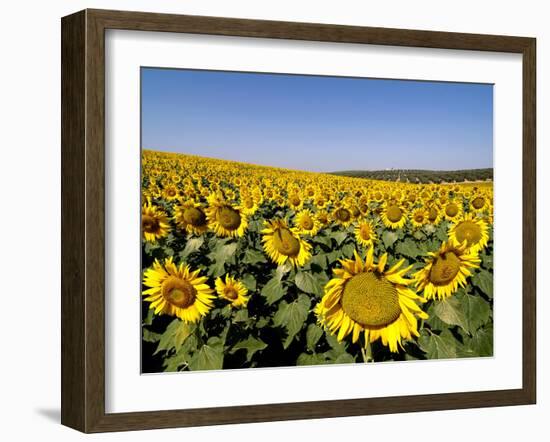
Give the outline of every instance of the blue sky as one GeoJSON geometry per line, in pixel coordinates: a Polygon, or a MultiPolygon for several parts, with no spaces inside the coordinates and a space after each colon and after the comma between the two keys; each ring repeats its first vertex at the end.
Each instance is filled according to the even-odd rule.
{"type": "Polygon", "coordinates": [[[142,68],[141,76],[142,112],[142,148],[184,153],[308,171],[373,170],[392,168],[448,170],[493,167],[493,85],[315,76],[246,73],[213,71],[142,68]]]}

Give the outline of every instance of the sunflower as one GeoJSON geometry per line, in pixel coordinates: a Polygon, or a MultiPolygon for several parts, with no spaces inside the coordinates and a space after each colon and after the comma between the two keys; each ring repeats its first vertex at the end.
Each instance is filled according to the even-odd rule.
{"type": "Polygon", "coordinates": [[[183,264],[178,265],[174,264],[172,257],[168,257],[162,265],[158,260],[155,260],[152,267],[145,270],[143,276],[143,285],[150,288],[143,291],[146,301],[150,302],[150,309],[154,309],[154,314],[165,314],[178,317],[187,323],[193,323],[198,321],[209,312],[212,307],[214,298],[213,291],[206,283],[207,277],[199,276],[200,270],[191,271],[188,265],[183,264]]]}
{"type": "Polygon", "coordinates": [[[391,352],[397,352],[399,347],[403,348],[402,341],[419,335],[417,325],[417,318],[427,319],[428,315],[417,305],[417,301],[424,302],[423,298],[419,297],[408,287],[414,281],[403,276],[413,267],[401,268],[405,260],[401,260],[389,269],[385,270],[388,254],[383,255],[375,265],[373,255],[373,248],[369,248],[365,262],[354,252],[355,260],[341,260],[342,268],[333,270],[334,276],[326,285],[324,295],[315,311],[320,322],[341,341],[351,333],[353,343],[357,342],[361,332],[364,332],[365,346],[381,338],[383,345],[388,346],[391,352]]]}
{"type": "Polygon", "coordinates": [[[431,205],[426,209],[428,222],[431,224],[435,225],[439,224],[442,218],[442,214],[441,212],[436,205],[431,205]]]}
{"type": "Polygon", "coordinates": [[[466,241],[467,248],[473,253],[477,252],[486,247],[489,239],[488,228],[487,222],[482,218],[477,217],[470,213],[463,216],[460,221],[450,226],[448,234],[450,239],[455,246],[459,245],[466,241]]]}
{"type": "Polygon", "coordinates": [[[249,195],[241,195],[241,202],[240,207],[243,213],[247,215],[252,215],[257,211],[259,206],[253,196],[249,195]]]}
{"type": "Polygon", "coordinates": [[[471,198],[469,205],[470,204],[471,211],[478,212],[485,210],[488,207],[489,203],[488,199],[482,195],[476,195],[471,198]]]}
{"type": "Polygon", "coordinates": [[[348,208],[344,207],[336,207],[333,212],[332,215],[332,219],[337,223],[343,226],[344,227],[348,227],[353,221],[353,217],[351,212],[348,208]]]}
{"type": "Polygon", "coordinates": [[[309,209],[304,209],[297,214],[295,218],[294,224],[299,234],[307,234],[311,236],[315,236],[321,227],[321,223],[312,213],[309,209]]]}
{"type": "Polygon", "coordinates": [[[262,237],[263,247],[268,256],[278,265],[282,265],[289,261],[295,266],[302,266],[310,259],[311,255],[310,251],[311,246],[299,236],[297,229],[288,227],[286,221],[279,219],[265,222],[266,228],[261,231],[262,237]]]}
{"type": "Polygon", "coordinates": [[[178,188],[173,184],[171,184],[164,188],[162,192],[162,196],[168,201],[172,201],[179,197],[179,193],[178,188]]]}
{"type": "Polygon", "coordinates": [[[443,209],[443,214],[446,219],[450,221],[455,221],[461,217],[462,213],[462,204],[455,200],[449,200],[445,205],[443,209]]]}
{"type": "Polygon", "coordinates": [[[381,202],[383,200],[384,196],[383,192],[379,190],[375,190],[371,195],[372,200],[377,202],[381,202]]]}
{"type": "Polygon", "coordinates": [[[171,229],[168,218],[165,212],[154,205],[153,205],[149,199],[142,207],[142,211],[141,220],[143,235],[146,241],[151,242],[155,242],[159,239],[168,235],[171,229]]]}
{"type": "Polygon", "coordinates": [[[325,210],[321,210],[316,213],[316,217],[322,226],[327,226],[330,222],[330,218],[328,212],[325,210]]]}
{"type": "Polygon", "coordinates": [[[368,221],[360,221],[356,227],[354,231],[357,243],[362,245],[366,247],[371,247],[377,239],[376,233],[375,233],[373,224],[368,221]]]}
{"type": "Polygon", "coordinates": [[[423,291],[423,294],[426,299],[444,299],[450,296],[457,291],[459,287],[464,287],[466,284],[466,278],[471,274],[470,269],[479,268],[480,259],[478,257],[477,253],[467,249],[465,243],[456,247],[450,242],[444,242],[438,251],[428,253],[429,257],[425,261],[425,266],[414,274],[417,291],[423,291]]]}
{"type": "Polygon", "coordinates": [[[406,223],[406,219],[405,209],[401,206],[394,202],[391,202],[386,204],[381,214],[382,220],[385,226],[389,228],[394,229],[402,228],[406,223]]]}
{"type": "Polygon", "coordinates": [[[296,211],[300,210],[303,207],[304,201],[300,194],[296,192],[293,192],[288,195],[287,202],[288,206],[292,209],[296,211]]]}
{"type": "Polygon", "coordinates": [[[199,235],[207,231],[208,227],[206,215],[201,205],[190,200],[183,204],[175,207],[174,219],[177,226],[183,229],[189,233],[193,233],[199,235]]]}
{"type": "Polygon", "coordinates": [[[228,275],[225,276],[225,281],[220,277],[217,278],[215,282],[216,293],[222,298],[230,302],[230,305],[237,308],[242,307],[246,307],[250,296],[247,296],[248,290],[243,284],[243,283],[228,275]]]}
{"type": "Polygon", "coordinates": [[[243,236],[248,225],[247,216],[237,207],[233,206],[218,196],[214,195],[209,195],[208,200],[209,206],[206,210],[207,218],[209,226],[218,236],[225,237],[241,237],[243,236]]]}
{"type": "Polygon", "coordinates": [[[427,211],[421,208],[417,209],[415,209],[410,216],[410,220],[412,225],[417,228],[419,228],[429,222],[428,215],[429,215],[427,211]]]}
{"type": "Polygon", "coordinates": [[[315,206],[319,209],[322,209],[326,207],[328,203],[328,199],[326,197],[323,193],[317,193],[314,197],[313,201],[314,201],[315,206]]]}

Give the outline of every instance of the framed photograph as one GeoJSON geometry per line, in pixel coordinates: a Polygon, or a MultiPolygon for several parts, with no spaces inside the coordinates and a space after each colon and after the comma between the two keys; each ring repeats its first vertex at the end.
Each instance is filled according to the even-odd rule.
{"type": "Polygon", "coordinates": [[[535,38],[98,10],[87,10],[62,18],[62,423],[84,432],[97,432],[530,404],[536,401],[535,288],[536,277],[535,38]]]}

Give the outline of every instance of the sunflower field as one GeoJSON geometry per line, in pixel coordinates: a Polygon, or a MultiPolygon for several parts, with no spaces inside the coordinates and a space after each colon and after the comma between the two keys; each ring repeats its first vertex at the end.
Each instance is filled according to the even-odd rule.
{"type": "Polygon", "coordinates": [[[381,181],[283,169],[180,154],[143,150],[142,159],[142,372],[152,372],[352,363],[492,356],[493,344],[493,190],[491,182],[456,184],[418,184],[381,181]]]}

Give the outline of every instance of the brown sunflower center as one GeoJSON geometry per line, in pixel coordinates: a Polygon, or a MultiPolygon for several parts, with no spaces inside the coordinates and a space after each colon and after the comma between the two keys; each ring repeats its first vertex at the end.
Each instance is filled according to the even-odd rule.
{"type": "Polygon", "coordinates": [[[221,226],[228,230],[236,230],[241,224],[241,217],[239,212],[228,206],[225,206],[218,210],[217,217],[218,222],[221,226]]]}
{"type": "Polygon", "coordinates": [[[446,206],[445,211],[446,215],[450,217],[454,217],[458,214],[459,210],[458,206],[456,204],[452,203],[451,203],[446,206]]]}
{"type": "Polygon", "coordinates": [[[445,254],[437,257],[431,268],[429,276],[430,281],[435,285],[445,285],[454,280],[460,269],[460,259],[452,252],[446,252],[445,254]]]}
{"type": "Polygon", "coordinates": [[[377,200],[378,200],[382,199],[382,195],[383,196],[381,192],[377,192],[374,194],[374,198],[377,200]]]}
{"type": "Polygon", "coordinates": [[[466,240],[467,242],[467,246],[472,246],[470,245],[477,244],[482,238],[482,234],[481,227],[476,223],[468,220],[460,222],[455,229],[455,233],[457,241],[461,244],[466,240]]]}
{"type": "Polygon", "coordinates": [[[172,188],[168,188],[170,189],[167,189],[167,196],[172,197],[176,196],[177,194],[177,193],[176,189],[172,188]]]}
{"type": "Polygon", "coordinates": [[[345,208],[340,208],[336,210],[335,214],[336,218],[340,221],[345,222],[349,221],[351,217],[351,212],[345,208]]]}
{"type": "Polygon", "coordinates": [[[183,218],[186,223],[196,227],[203,226],[206,224],[206,217],[204,213],[201,209],[195,207],[191,207],[184,210],[183,218]]]}
{"type": "Polygon", "coordinates": [[[438,216],[438,210],[432,207],[429,210],[428,218],[430,222],[432,222],[436,220],[438,216]]]}
{"type": "Polygon", "coordinates": [[[238,295],[237,291],[232,287],[226,287],[224,291],[226,298],[233,300],[237,299],[238,295]]]}
{"type": "Polygon", "coordinates": [[[294,236],[291,231],[285,228],[279,228],[273,235],[273,243],[276,250],[283,255],[288,256],[294,257],[298,255],[300,250],[300,244],[299,239],[294,236]]]}
{"type": "Polygon", "coordinates": [[[484,202],[484,198],[480,197],[476,197],[472,202],[472,206],[476,209],[479,209],[483,207],[485,200],[484,202]]]}
{"type": "Polygon", "coordinates": [[[249,209],[253,208],[254,204],[254,201],[251,199],[245,199],[244,204],[247,209],[249,209]]]}
{"type": "Polygon", "coordinates": [[[420,213],[417,213],[414,217],[415,221],[418,223],[420,223],[424,221],[424,215],[420,213]]]}
{"type": "Polygon", "coordinates": [[[301,227],[306,230],[311,230],[313,227],[314,226],[313,221],[309,215],[305,215],[301,218],[300,223],[301,227]]]}
{"type": "Polygon", "coordinates": [[[159,231],[160,229],[160,223],[158,219],[152,216],[148,215],[143,215],[142,218],[142,227],[145,232],[150,233],[155,233],[159,231]]]}
{"type": "Polygon", "coordinates": [[[347,315],[356,322],[364,326],[379,327],[387,325],[397,320],[402,312],[399,303],[399,295],[395,286],[384,277],[373,272],[364,272],[356,275],[349,279],[345,284],[341,301],[342,308],[347,315]]]}
{"type": "Polygon", "coordinates": [[[369,225],[367,224],[363,224],[360,229],[360,236],[363,240],[367,241],[371,239],[371,229],[369,225]]]}
{"type": "Polygon", "coordinates": [[[402,211],[398,206],[394,205],[393,205],[387,208],[386,215],[389,220],[394,223],[400,221],[403,215],[402,211]]]}
{"type": "Polygon", "coordinates": [[[197,295],[197,291],[191,283],[185,280],[170,275],[162,284],[162,295],[167,302],[180,308],[186,308],[193,304],[197,295]]]}
{"type": "Polygon", "coordinates": [[[294,206],[299,206],[301,202],[300,198],[296,196],[292,196],[294,197],[291,197],[290,201],[293,207],[294,206]]]}

